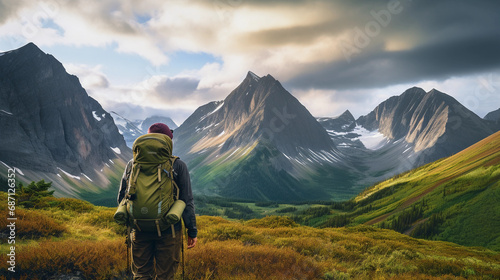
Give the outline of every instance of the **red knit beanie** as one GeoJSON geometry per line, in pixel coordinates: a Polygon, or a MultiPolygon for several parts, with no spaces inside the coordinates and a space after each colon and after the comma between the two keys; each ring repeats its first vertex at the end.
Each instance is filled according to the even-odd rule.
{"type": "Polygon", "coordinates": [[[173,139],[173,134],[169,127],[166,124],[162,123],[155,123],[148,128],[148,133],[161,133],[166,135],[173,139]]]}

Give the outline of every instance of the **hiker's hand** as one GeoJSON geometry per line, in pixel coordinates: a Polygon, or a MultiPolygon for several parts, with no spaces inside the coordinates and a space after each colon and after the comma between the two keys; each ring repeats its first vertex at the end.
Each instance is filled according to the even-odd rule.
{"type": "Polygon", "coordinates": [[[195,238],[192,238],[188,236],[187,244],[187,246],[188,244],[187,249],[190,249],[196,246],[197,240],[196,236],[195,238]]]}

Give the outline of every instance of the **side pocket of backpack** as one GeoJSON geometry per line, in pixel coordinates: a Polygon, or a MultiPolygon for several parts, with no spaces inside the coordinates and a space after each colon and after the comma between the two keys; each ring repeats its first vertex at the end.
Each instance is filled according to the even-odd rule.
{"type": "Polygon", "coordinates": [[[129,215],[127,209],[127,199],[122,199],[114,215],[114,218],[115,222],[121,225],[127,225],[129,219],[129,215]]]}
{"type": "Polygon", "coordinates": [[[186,206],[185,202],[181,200],[176,200],[168,212],[162,217],[162,221],[167,224],[172,225],[170,224],[175,224],[181,220],[182,216],[182,214],[186,206]]]}

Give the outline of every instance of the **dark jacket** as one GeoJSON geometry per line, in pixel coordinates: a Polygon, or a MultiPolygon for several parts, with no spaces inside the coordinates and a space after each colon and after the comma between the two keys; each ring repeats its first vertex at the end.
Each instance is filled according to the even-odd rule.
{"type": "MultiPolygon", "coordinates": [[[[179,199],[183,200],[186,204],[186,207],[183,213],[182,217],[184,221],[186,227],[188,231],[188,236],[193,238],[197,237],[197,232],[195,212],[194,201],[191,186],[190,176],[188,170],[187,165],[183,161],[178,158],[174,163],[173,167],[174,171],[174,180],[179,188],[179,199]]],[[[118,195],[118,205],[126,195],[128,184],[127,186],[127,182],[132,166],[132,159],[127,165],[123,174],[118,195]]],[[[180,231],[182,227],[181,221],[174,225],[175,231],[180,231]]],[[[168,230],[167,234],[171,232],[168,230]]]]}

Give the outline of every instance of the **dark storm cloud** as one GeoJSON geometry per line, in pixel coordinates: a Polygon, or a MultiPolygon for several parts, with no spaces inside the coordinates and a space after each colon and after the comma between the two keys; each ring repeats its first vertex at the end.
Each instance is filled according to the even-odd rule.
{"type": "Polygon", "coordinates": [[[393,84],[416,82],[428,79],[444,79],[454,76],[458,76],[486,71],[500,68],[500,37],[479,36],[452,41],[441,42],[407,51],[391,52],[381,52],[373,54],[361,55],[350,62],[340,61],[320,66],[311,64],[310,70],[288,82],[292,86],[300,88],[314,87],[319,88],[332,88],[339,89],[381,87],[393,84]]]}
{"type": "Polygon", "coordinates": [[[18,1],[0,0],[0,24],[2,24],[12,17],[15,16],[18,11],[23,8],[24,4],[24,1],[18,1]]]}
{"type": "Polygon", "coordinates": [[[323,22],[318,24],[270,29],[262,31],[263,30],[245,34],[241,36],[242,43],[250,44],[260,46],[274,46],[292,43],[294,44],[307,46],[314,40],[323,35],[328,34],[334,34],[340,32],[344,23],[336,20],[337,21],[331,21],[323,22]]]}
{"type": "Polygon", "coordinates": [[[343,52],[349,54],[342,58],[327,63],[303,65],[304,71],[286,83],[297,88],[331,88],[338,89],[378,87],[411,82],[416,82],[428,79],[438,80],[451,77],[477,73],[500,68],[500,15],[500,1],[412,1],[400,1],[401,13],[394,15],[385,27],[379,23],[379,30],[373,29],[366,31],[365,27],[370,23],[378,23],[369,11],[380,11],[384,5],[364,6],[356,14],[357,24],[350,26],[359,33],[353,32],[352,41],[344,45],[343,52]],[[398,51],[387,50],[384,46],[392,40],[409,40],[411,47],[398,51]],[[356,44],[356,35],[363,45],[356,44]],[[354,47],[356,51],[349,53],[349,47],[354,47]],[[362,35],[369,39],[363,41],[362,35]]]}

